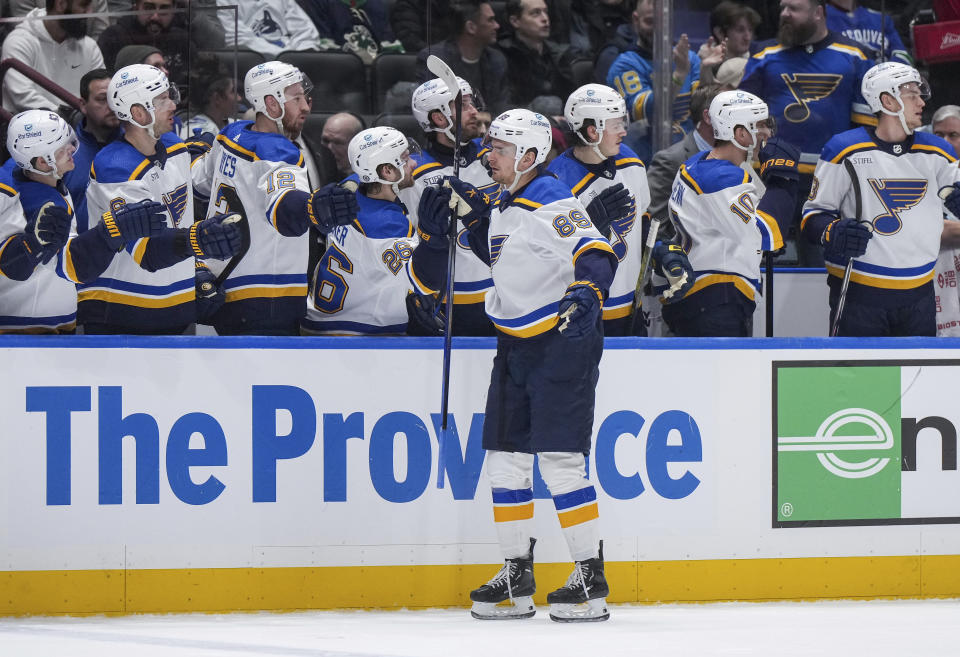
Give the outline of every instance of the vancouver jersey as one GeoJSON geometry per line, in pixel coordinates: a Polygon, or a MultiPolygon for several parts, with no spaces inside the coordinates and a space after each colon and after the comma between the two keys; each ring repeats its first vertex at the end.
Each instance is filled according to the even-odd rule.
{"type": "Polygon", "coordinates": [[[777,126],[777,134],[798,147],[802,152],[799,167],[801,173],[812,173],[824,144],[831,136],[849,129],[852,123],[875,125],[876,120],[860,93],[861,80],[864,74],[873,64],[858,45],[839,35],[831,33],[817,44],[790,48],[778,45],[766,48],[753,55],[748,61],[740,89],[757,95],[766,102],[777,126]]]}
{"type": "Polygon", "coordinates": [[[410,286],[404,269],[417,242],[412,224],[400,203],[368,198],[359,192],[356,197],[359,208],[358,218],[350,225],[337,227],[328,237],[328,248],[314,271],[306,309],[306,317],[301,322],[306,332],[333,334],[403,334],[407,326],[406,296],[410,286]]]}
{"type": "Polygon", "coordinates": [[[571,148],[553,160],[548,167],[569,188],[585,208],[604,190],[620,183],[632,194],[632,206],[628,216],[611,224],[606,237],[619,261],[615,276],[603,308],[603,320],[608,321],[630,316],[632,308],[642,255],[642,218],[649,204],[650,197],[645,168],[642,162],[631,149],[621,144],[619,154],[598,165],[584,164],[575,158],[571,148]]]}
{"type": "MultiPolygon", "coordinates": [[[[302,315],[307,292],[307,265],[309,246],[307,235],[284,236],[278,230],[280,204],[285,195],[295,190],[310,194],[310,187],[302,153],[294,143],[281,134],[253,131],[251,121],[237,121],[226,126],[219,134],[211,151],[196,166],[204,168],[199,192],[210,197],[206,216],[242,210],[230,207],[224,195],[225,188],[233,189],[240,201],[250,230],[250,248],[223,284],[227,304],[218,314],[217,327],[222,320],[231,325],[254,316],[266,321],[294,322],[302,315]]],[[[208,267],[217,275],[224,269],[227,261],[207,260],[208,267]]]]}
{"type": "Polygon", "coordinates": [[[755,304],[755,292],[760,289],[760,269],[761,251],[777,250],[783,246],[782,236],[775,218],[758,209],[760,200],[757,186],[747,171],[724,159],[707,159],[708,151],[693,156],[681,166],[675,178],[669,203],[669,213],[694,272],[695,282],[681,302],[704,290],[728,300],[734,289],[751,304],[755,304]]]}
{"type": "MultiPolygon", "coordinates": [[[[0,275],[0,332],[46,332],[69,331],[75,327],[77,306],[76,276],[74,272],[68,243],[51,261],[38,263],[31,276],[26,281],[16,281],[0,275]],[[70,279],[67,272],[75,276],[70,279]]],[[[54,188],[39,182],[31,181],[13,172],[16,166],[11,158],[0,170],[0,252],[9,236],[24,232],[26,225],[25,215],[33,215],[48,201],[67,208],[72,220],[70,241],[76,236],[76,226],[71,198],[68,191],[63,195],[54,188]]]]}
{"type": "Polygon", "coordinates": [[[869,49],[875,57],[876,63],[883,61],[898,61],[913,67],[913,62],[896,29],[895,20],[889,15],[885,16],[878,11],[859,6],[855,7],[853,12],[847,12],[831,4],[826,4],[828,30],[839,33],[869,49]],[[879,59],[882,51],[883,57],[879,59]]]}
{"type": "MultiPolygon", "coordinates": [[[[151,238],[141,238],[128,243],[123,251],[116,256],[103,274],[94,281],[78,286],[80,323],[98,323],[160,330],[188,325],[196,320],[195,303],[194,258],[189,258],[150,272],[142,266],[151,238]]],[[[115,210],[128,203],[153,200],[165,204],[168,228],[186,228],[194,222],[190,156],[182,140],[172,132],[162,134],[158,143],[161,157],[146,157],[123,138],[110,143],[97,154],[91,169],[91,179],[86,195],[87,217],[100,217],[104,212],[115,210]]]]}
{"type": "MultiPolygon", "coordinates": [[[[938,190],[960,180],[955,150],[946,141],[930,133],[916,132],[903,143],[891,144],[878,140],[872,128],[857,128],[835,136],[826,144],[816,170],[809,200],[804,204],[802,228],[822,214],[832,218],[856,218],[855,198],[850,177],[843,162],[849,159],[857,173],[862,201],[862,219],[872,224],[873,232],[864,255],[854,260],[849,291],[851,298],[869,296],[882,301],[884,292],[918,290],[932,280],[943,228],[944,211],[938,190]]],[[[844,275],[845,263],[827,260],[826,267],[831,279],[838,282],[844,275]]]]}

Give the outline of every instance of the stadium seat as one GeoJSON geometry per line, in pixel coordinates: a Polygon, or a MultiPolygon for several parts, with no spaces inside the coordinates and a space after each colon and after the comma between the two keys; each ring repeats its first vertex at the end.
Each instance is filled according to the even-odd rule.
{"type": "Polygon", "coordinates": [[[312,111],[316,113],[329,113],[344,110],[367,114],[368,107],[366,69],[361,59],[353,53],[341,52],[309,52],[287,51],[279,55],[278,59],[298,67],[309,77],[314,86],[312,111]]]}
{"type": "Polygon", "coordinates": [[[388,114],[384,113],[377,116],[373,123],[373,126],[388,126],[393,127],[400,131],[409,139],[414,139],[422,148],[426,143],[426,138],[421,129],[419,124],[412,114],[388,114]]]}
{"type": "Polygon", "coordinates": [[[576,59],[571,66],[571,75],[574,89],[589,83],[594,82],[593,76],[594,68],[594,64],[592,60],[586,59],[576,59]]]}
{"type": "Polygon", "coordinates": [[[417,54],[386,53],[377,56],[372,65],[372,95],[373,111],[382,112],[384,105],[384,99],[387,93],[395,83],[400,81],[417,82],[417,54]]]}
{"type": "Polygon", "coordinates": [[[225,50],[221,50],[199,51],[203,54],[209,54],[217,57],[228,72],[233,73],[235,60],[237,73],[236,78],[239,82],[238,87],[242,90],[243,82],[246,72],[251,68],[266,61],[260,53],[250,50],[236,50],[229,49],[225,50]]]}

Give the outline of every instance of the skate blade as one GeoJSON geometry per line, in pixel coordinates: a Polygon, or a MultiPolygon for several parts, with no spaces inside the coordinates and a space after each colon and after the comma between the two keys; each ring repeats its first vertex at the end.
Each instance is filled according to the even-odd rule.
{"type": "Polygon", "coordinates": [[[531,596],[513,598],[512,605],[508,600],[505,604],[474,602],[471,611],[471,617],[482,620],[504,620],[530,618],[535,615],[536,611],[531,596]]]}
{"type": "Polygon", "coordinates": [[[585,603],[575,604],[552,604],[550,610],[550,619],[557,622],[598,622],[608,620],[610,615],[607,608],[605,598],[598,598],[590,600],[585,603]]]}

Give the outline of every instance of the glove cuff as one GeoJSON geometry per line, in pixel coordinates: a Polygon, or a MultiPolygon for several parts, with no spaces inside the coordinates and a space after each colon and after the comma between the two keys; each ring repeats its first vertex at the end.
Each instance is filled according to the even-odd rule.
{"type": "Polygon", "coordinates": [[[597,296],[600,303],[602,305],[604,300],[602,291],[592,282],[588,280],[578,280],[569,285],[567,289],[568,292],[577,287],[587,287],[594,291],[597,296]]]}
{"type": "Polygon", "coordinates": [[[188,233],[188,242],[195,256],[199,257],[203,257],[206,255],[200,246],[198,236],[198,232],[200,221],[190,226],[188,233]]]}
{"type": "Polygon", "coordinates": [[[312,193],[307,196],[306,207],[307,217],[312,225],[319,228],[319,223],[315,213],[314,203],[315,193],[312,193]]]}
{"type": "Polygon", "coordinates": [[[830,244],[832,232],[836,224],[839,222],[839,218],[837,218],[828,223],[821,236],[821,246],[826,246],[830,244]]]}
{"type": "Polygon", "coordinates": [[[447,240],[444,236],[432,235],[425,232],[418,226],[417,229],[417,234],[420,240],[420,243],[429,248],[440,250],[446,248],[447,240]]]}

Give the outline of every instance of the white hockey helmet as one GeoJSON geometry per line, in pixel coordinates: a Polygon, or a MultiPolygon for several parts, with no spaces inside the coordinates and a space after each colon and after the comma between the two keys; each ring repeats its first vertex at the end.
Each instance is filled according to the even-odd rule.
{"type": "MultiPolygon", "coordinates": [[[[455,141],[454,127],[455,120],[449,104],[454,98],[440,78],[435,78],[420,85],[414,92],[412,98],[412,113],[425,133],[434,132],[440,132],[446,135],[451,141],[455,141]],[[432,111],[440,111],[447,120],[447,125],[444,129],[433,125],[429,117],[432,111]]],[[[467,81],[461,78],[457,77],[464,104],[473,102],[473,89],[467,81]]]]}
{"type": "Polygon", "coordinates": [[[397,129],[386,126],[380,126],[363,130],[352,138],[348,146],[348,157],[352,168],[362,183],[379,183],[393,186],[395,192],[406,174],[405,167],[411,146],[406,137],[397,129]],[[378,170],[382,165],[391,165],[401,172],[400,180],[392,181],[382,178],[378,170]]]}
{"type": "Polygon", "coordinates": [[[599,150],[599,143],[602,138],[608,120],[621,119],[625,126],[627,119],[626,106],[623,98],[612,88],[602,84],[590,83],[580,87],[569,96],[566,102],[564,110],[564,116],[579,139],[583,144],[591,146],[594,152],[603,160],[606,156],[599,150]],[[598,133],[597,142],[589,142],[581,132],[585,119],[591,119],[598,133]]]}
{"type": "Polygon", "coordinates": [[[709,113],[715,139],[729,141],[744,150],[751,151],[757,146],[759,126],[770,118],[767,105],[759,97],[744,91],[734,90],[722,92],[716,95],[710,104],[709,113]],[[734,137],[736,126],[742,126],[751,134],[752,142],[750,146],[745,147],[738,143],[734,137]]]}
{"type": "Polygon", "coordinates": [[[154,129],[156,117],[156,98],[167,91],[171,101],[176,105],[181,100],[176,86],[171,86],[166,74],[158,68],[144,64],[134,64],[123,68],[115,73],[108,84],[107,97],[109,107],[121,121],[131,122],[150,131],[154,138],[159,138],[154,129]],[[132,111],[133,105],[140,105],[147,111],[151,118],[147,125],[142,125],[133,120],[132,111]]]}
{"type": "Polygon", "coordinates": [[[71,153],[77,150],[78,140],[71,126],[57,114],[48,110],[26,110],[13,117],[8,126],[7,133],[7,148],[15,162],[21,169],[42,175],[53,176],[56,180],[62,177],[56,164],[57,155],[65,148],[72,149],[71,153]],[[50,171],[41,171],[34,165],[39,158],[50,166],[50,171]]]}
{"type": "Polygon", "coordinates": [[[883,62],[872,67],[865,73],[861,83],[861,91],[872,112],[877,113],[881,112],[889,115],[898,116],[904,129],[907,134],[912,134],[913,130],[907,126],[903,112],[904,105],[901,99],[902,86],[911,83],[917,84],[920,95],[924,100],[930,97],[930,89],[926,82],[915,68],[899,62],[883,62]],[[900,105],[900,109],[896,112],[889,111],[884,108],[881,101],[881,95],[887,93],[896,99],[900,105]]]}
{"type": "Polygon", "coordinates": [[[281,120],[284,116],[286,99],[284,93],[287,88],[298,83],[302,84],[304,93],[308,96],[314,87],[308,77],[298,68],[290,64],[278,61],[269,61],[254,67],[247,71],[244,82],[244,94],[256,112],[261,113],[276,121],[282,134],[283,131],[281,120]],[[267,110],[265,99],[272,95],[279,103],[281,112],[279,117],[271,117],[267,110]]]}

